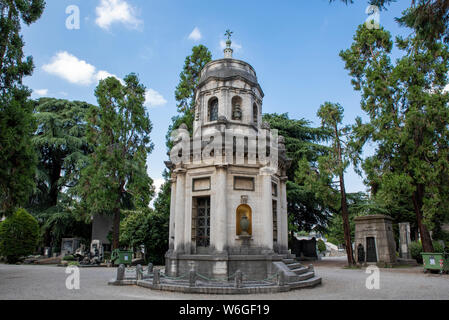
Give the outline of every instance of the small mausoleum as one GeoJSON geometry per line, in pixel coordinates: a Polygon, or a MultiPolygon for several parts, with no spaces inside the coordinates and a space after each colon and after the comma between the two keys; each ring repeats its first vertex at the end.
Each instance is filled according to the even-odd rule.
{"type": "Polygon", "coordinates": [[[393,219],[391,217],[383,215],[369,215],[354,218],[355,224],[355,258],[357,263],[381,263],[392,264],[397,262],[396,251],[396,245],[394,237],[392,223],[393,219]]]}

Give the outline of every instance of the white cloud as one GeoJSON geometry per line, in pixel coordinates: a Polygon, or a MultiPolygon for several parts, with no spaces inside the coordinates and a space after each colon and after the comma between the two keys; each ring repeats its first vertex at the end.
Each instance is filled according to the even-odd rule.
{"type": "Polygon", "coordinates": [[[150,89],[147,90],[145,96],[146,100],[145,102],[145,106],[150,107],[155,107],[165,105],[167,102],[163,96],[158,92],[150,88],[150,89]]]}
{"type": "Polygon", "coordinates": [[[96,8],[96,15],[97,13],[96,23],[101,29],[109,30],[110,26],[115,23],[122,23],[127,27],[133,29],[139,29],[143,23],[143,21],[137,18],[137,10],[124,0],[100,0],[100,4],[96,8]]]}
{"type": "Polygon", "coordinates": [[[156,178],[153,182],[153,184],[155,188],[155,194],[157,195],[160,191],[162,186],[165,182],[165,179],[161,178],[157,179],[156,178]]]}
{"type": "MultiPolygon", "coordinates": [[[[231,48],[235,50],[238,50],[242,49],[242,45],[239,44],[233,41],[231,45],[231,48]]],[[[221,39],[220,44],[221,49],[225,49],[226,47],[226,41],[221,39]]]]}
{"type": "Polygon", "coordinates": [[[188,37],[188,39],[195,41],[198,41],[202,39],[202,36],[200,30],[199,31],[198,27],[195,27],[188,37]]]}
{"type": "Polygon", "coordinates": [[[34,92],[35,93],[40,96],[46,96],[48,93],[48,89],[38,89],[34,90],[34,92]]]}
{"type": "Polygon", "coordinates": [[[120,81],[123,85],[123,80],[115,75],[103,70],[96,72],[96,67],[88,63],[65,51],[56,54],[52,59],[50,63],[43,66],[43,70],[50,74],[53,74],[74,84],[81,85],[90,85],[93,83],[97,83],[101,80],[105,79],[108,77],[114,77],[120,81]]]}
{"type": "Polygon", "coordinates": [[[120,81],[123,84],[121,85],[125,84],[124,80],[115,75],[103,70],[100,70],[95,74],[95,78],[97,82],[98,82],[105,79],[109,77],[113,77],[120,81]]]}
{"type": "Polygon", "coordinates": [[[63,51],[56,54],[52,59],[50,63],[43,66],[43,70],[49,73],[60,77],[74,84],[85,85],[90,85],[93,81],[95,74],[95,67],[83,60],[81,60],[67,52],[63,51]]]}

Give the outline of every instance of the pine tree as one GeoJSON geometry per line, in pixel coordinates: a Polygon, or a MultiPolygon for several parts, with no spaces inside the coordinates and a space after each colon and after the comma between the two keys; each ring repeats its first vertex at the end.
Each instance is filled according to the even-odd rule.
{"type": "Polygon", "coordinates": [[[33,104],[29,99],[31,93],[29,89],[22,84],[22,77],[31,75],[34,67],[32,57],[24,58],[23,49],[24,43],[20,34],[22,22],[29,25],[39,19],[44,9],[45,4],[44,0],[21,0],[7,1],[1,0],[0,5],[0,137],[0,210],[7,215],[13,214],[15,207],[25,204],[31,191],[32,191],[36,157],[31,141],[31,136],[35,129],[35,125],[32,118],[33,104]]]}
{"type": "Polygon", "coordinates": [[[358,28],[351,48],[340,53],[350,73],[355,90],[362,92],[361,108],[369,115],[370,121],[365,124],[359,117],[354,128],[356,145],[360,148],[368,141],[372,141],[377,146],[375,155],[366,159],[363,164],[373,193],[389,197],[405,194],[413,205],[424,251],[432,253],[433,247],[429,232],[429,227],[444,216],[449,218],[449,94],[444,89],[448,82],[449,60],[449,47],[439,42],[429,43],[416,36],[411,36],[405,39],[398,37],[395,44],[405,53],[394,65],[391,61],[391,53],[393,45],[390,34],[382,28],[370,30],[363,25],[358,28]]]}
{"type": "MultiPolygon", "coordinates": [[[[194,115],[194,98],[195,90],[198,85],[201,71],[207,63],[212,60],[212,55],[208,48],[203,45],[193,46],[191,55],[186,57],[184,66],[180,76],[180,80],[175,92],[175,97],[178,104],[177,105],[178,115],[172,118],[172,123],[169,127],[166,136],[166,145],[169,150],[172,148],[171,134],[174,130],[178,129],[181,124],[186,124],[191,133],[193,129],[194,115]]],[[[164,171],[164,177],[166,180],[155,202],[155,212],[165,216],[169,215],[170,197],[171,195],[169,186],[170,184],[167,180],[170,176],[170,172],[164,171]]]]}
{"type": "MultiPolygon", "coordinates": [[[[400,25],[410,28],[415,30],[416,34],[420,39],[430,43],[440,40],[440,39],[449,44],[449,0],[410,0],[410,7],[404,11],[401,17],[396,18],[400,25]]],[[[369,0],[366,4],[374,5],[382,9],[386,9],[388,5],[389,5],[397,0],[369,0]]],[[[346,4],[353,3],[355,0],[339,0],[346,4]]],[[[337,0],[329,0],[329,2],[334,2],[337,0]]]]}

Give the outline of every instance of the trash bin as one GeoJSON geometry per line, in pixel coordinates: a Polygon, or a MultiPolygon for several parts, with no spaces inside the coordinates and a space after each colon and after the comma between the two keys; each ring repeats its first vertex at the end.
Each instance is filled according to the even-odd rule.
{"type": "Polygon", "coordinates": [[[431,270],[438,271],[441,273],[445,272],[449,274],[449,252],[445,251],[444,253],[421,253],[423,260],[423,265],[425,270],[431,270]]]}
{"type": "Polygon", "coordinates": [[[112,251],[111,256],[111,262],[116,265],[124,264],[125,265],[130,265],[132,262],[132,257],[133,253],[132,251],[116,249],[112,251]]]}

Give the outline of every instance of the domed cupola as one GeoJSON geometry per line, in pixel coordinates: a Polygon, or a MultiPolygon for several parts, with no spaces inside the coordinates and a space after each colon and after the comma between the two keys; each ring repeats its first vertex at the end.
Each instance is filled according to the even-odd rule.
{"type": "Polygon", "coordinates": [[[233,50],[231,47],[232,43],[230,39],[232,32],[228,31],[225,33],[228,37],[224,51],[224,58],[212,61],[205,65],[201,73],[198,87],[196,91],[195,104],[195,118],[194,129],[198,129],[199,125],[204,128],[214,126],[218,123],[225,121],[238,127],[254,130],[258,130],[261,124],[262,104],[264,94],[258,82],[256,73],[253,67],[246,62],[232,58],[233,50]]]}

